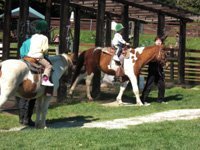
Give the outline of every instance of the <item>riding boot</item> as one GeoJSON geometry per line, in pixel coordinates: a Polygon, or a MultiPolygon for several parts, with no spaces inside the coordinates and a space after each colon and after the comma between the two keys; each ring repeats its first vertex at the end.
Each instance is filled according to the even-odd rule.
{"type": "Polygon", "coordinates": [[[19,113],[19,123],[22,124],[23,124],[24,117],[25,111],[24,107],[25,103],[25,100],[18,97],[16,97],[17,103],[18,103],[19,113]]]}
{"type": "Polygon", "coordinates": [[[33,99],[29,101],[26,101],[25,110],[23,124],[25,125],[34,126],[35,124],[32,120],[31,118],[32,116],[35,103],[35,99],[33,99]]]}
{"type": "Polygon", "coordinates": [[[31,119],[32,116],[35,103],[35,99],[29,101],[25,99],[17,97],[16,98],[18,103],[19,111],[19,123],[25,125],[34,126],[34,122],[31,119]]]}
{"type": "Polygon", "coordinates": [[[33,99],[29,101],[28,115],[29,125],[31,126],[35,126],[35,122],[33,122],[31,118],[33,113],[34,108],[36,99],[33,99]]]}

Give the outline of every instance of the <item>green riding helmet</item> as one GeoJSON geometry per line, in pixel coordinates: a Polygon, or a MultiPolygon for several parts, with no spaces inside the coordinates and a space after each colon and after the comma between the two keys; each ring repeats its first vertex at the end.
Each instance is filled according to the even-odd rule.
{"type": "Polygon", "coordinates": [[[121,31],[124,27],[121,23],[118,23],[115,28],[116,33],[117,32],[121,31]]]}
{"type": "Polygon", "coordinates": [[[39,33],[47,31],[48,27],[48,23],[44,20],[39,20],[38,22],[37,20],[36,27],[36,32],[40,32],[39,33]]]}

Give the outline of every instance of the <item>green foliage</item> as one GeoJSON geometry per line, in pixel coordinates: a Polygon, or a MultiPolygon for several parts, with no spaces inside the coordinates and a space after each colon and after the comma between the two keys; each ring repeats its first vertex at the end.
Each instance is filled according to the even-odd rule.
{"type": "Polygon", "coordinates": [[[168,4],[172,6],[177,6],[182,8],[193,12],[198,13],[200,12],[200,0],[164,0],[166,1],[160,0],[156,0],[163,3],[168,4]]]}
{"type": "Polygon", "coordinates": [[[178,0],[177,3],[177,5],[181,7],[189,10],[194,12],[199,13],[200,11],[200,0],[178,0]]]}

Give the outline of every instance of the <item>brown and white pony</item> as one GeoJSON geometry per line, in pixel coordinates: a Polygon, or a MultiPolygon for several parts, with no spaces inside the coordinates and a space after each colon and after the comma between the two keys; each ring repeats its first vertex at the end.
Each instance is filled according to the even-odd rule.
{"type": "MultiPolygon", "coordinates": [[[[36,98],[37,99],[36,112],[36,118],[35,127],[40,128],[46,128],[46,115],[49,104],[49,102],[50,96],[45,95],[45,91],[46,87],[41,85],[41,74],[36,73],[36,74],[31,73],[30,69],[24,61],[16,59],[9,59],[0,63],[0,88],[1,92],[0,99],[0,107],[10,98],[8,97],[15,96],[22,97],[28,100],[28,99],[32,99],[36,98]]],[[[61,54],[63,55],[50,56],[49,59],[51,62],[53,66],[52,81],[54,84],[54,91],[58,91],[57,90],[59,86],[59,80],[63,75],[67,75],[72,66],[72,62],[70,57],[66,54],[61,54]]]]}
{"type": "MultiPolygon", "coordinates": [[[[125,81],[120,84],[120,90],[118,95],[116,99],[118,103],[122,103],[122,96],[129,82],[130,81],[132,85],[133,91],[136,97],[136,101],[137,105],[143,105],[143,103],[141,102],[139,94],[138,81],[137,81],[141,68],[145,65],[151,61],[156,61],[164,64],[165,62],[165,51],[163,50],[163,46],[158,46],[154,45],[156,46],[143,47],[137,48],[136,49],[130,48],[127,50],[127,53],[124,59],[123,67],[124,71],[123,81],[125,81]]],[[[69,94],[73,96],[73,92],[78,82],[86,76],[86,88],[87,96],[89,100],[93,100],[90,93],[90,86],[92,79],[94,75],[95,69],[99,69],[103,72],[107,74],[115,76],[117,71],[116,67],[110,67],[110,63],[111,65],[114,60],[112,60],[113,55],[108,52],[104,52],[106,51],[104,49],[111,51],[110,48],[92,48],[88,50],[83,52],[82,52],[79,56],[77,65],[76,70],[72,79],[72,82],[69,94]],[[82,67],[85,67],[85,73],[81,72],[82,67]],[[113,68],[115,69],[110,69],[113,68]]]]}

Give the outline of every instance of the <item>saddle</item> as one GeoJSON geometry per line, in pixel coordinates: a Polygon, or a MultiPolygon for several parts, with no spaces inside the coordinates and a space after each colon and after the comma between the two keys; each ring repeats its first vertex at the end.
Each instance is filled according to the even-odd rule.
{"type": "Polygon", "coordinates": [[[44,71],[44,67],[40,64],[39,64],[37,59],[36,58],[32,58],[32,57],[25,56],[24,58],[23,56],[23,61],[25,62],[32,73],[38,74],[42,74],[44,71]]]}
{"type": "Polygon", "coordinates": [[[104,47],[103,49],[102,47],[102,52],[103,52],[112,56],[115,54],[115,48],[113,47],[104,47]]]}

